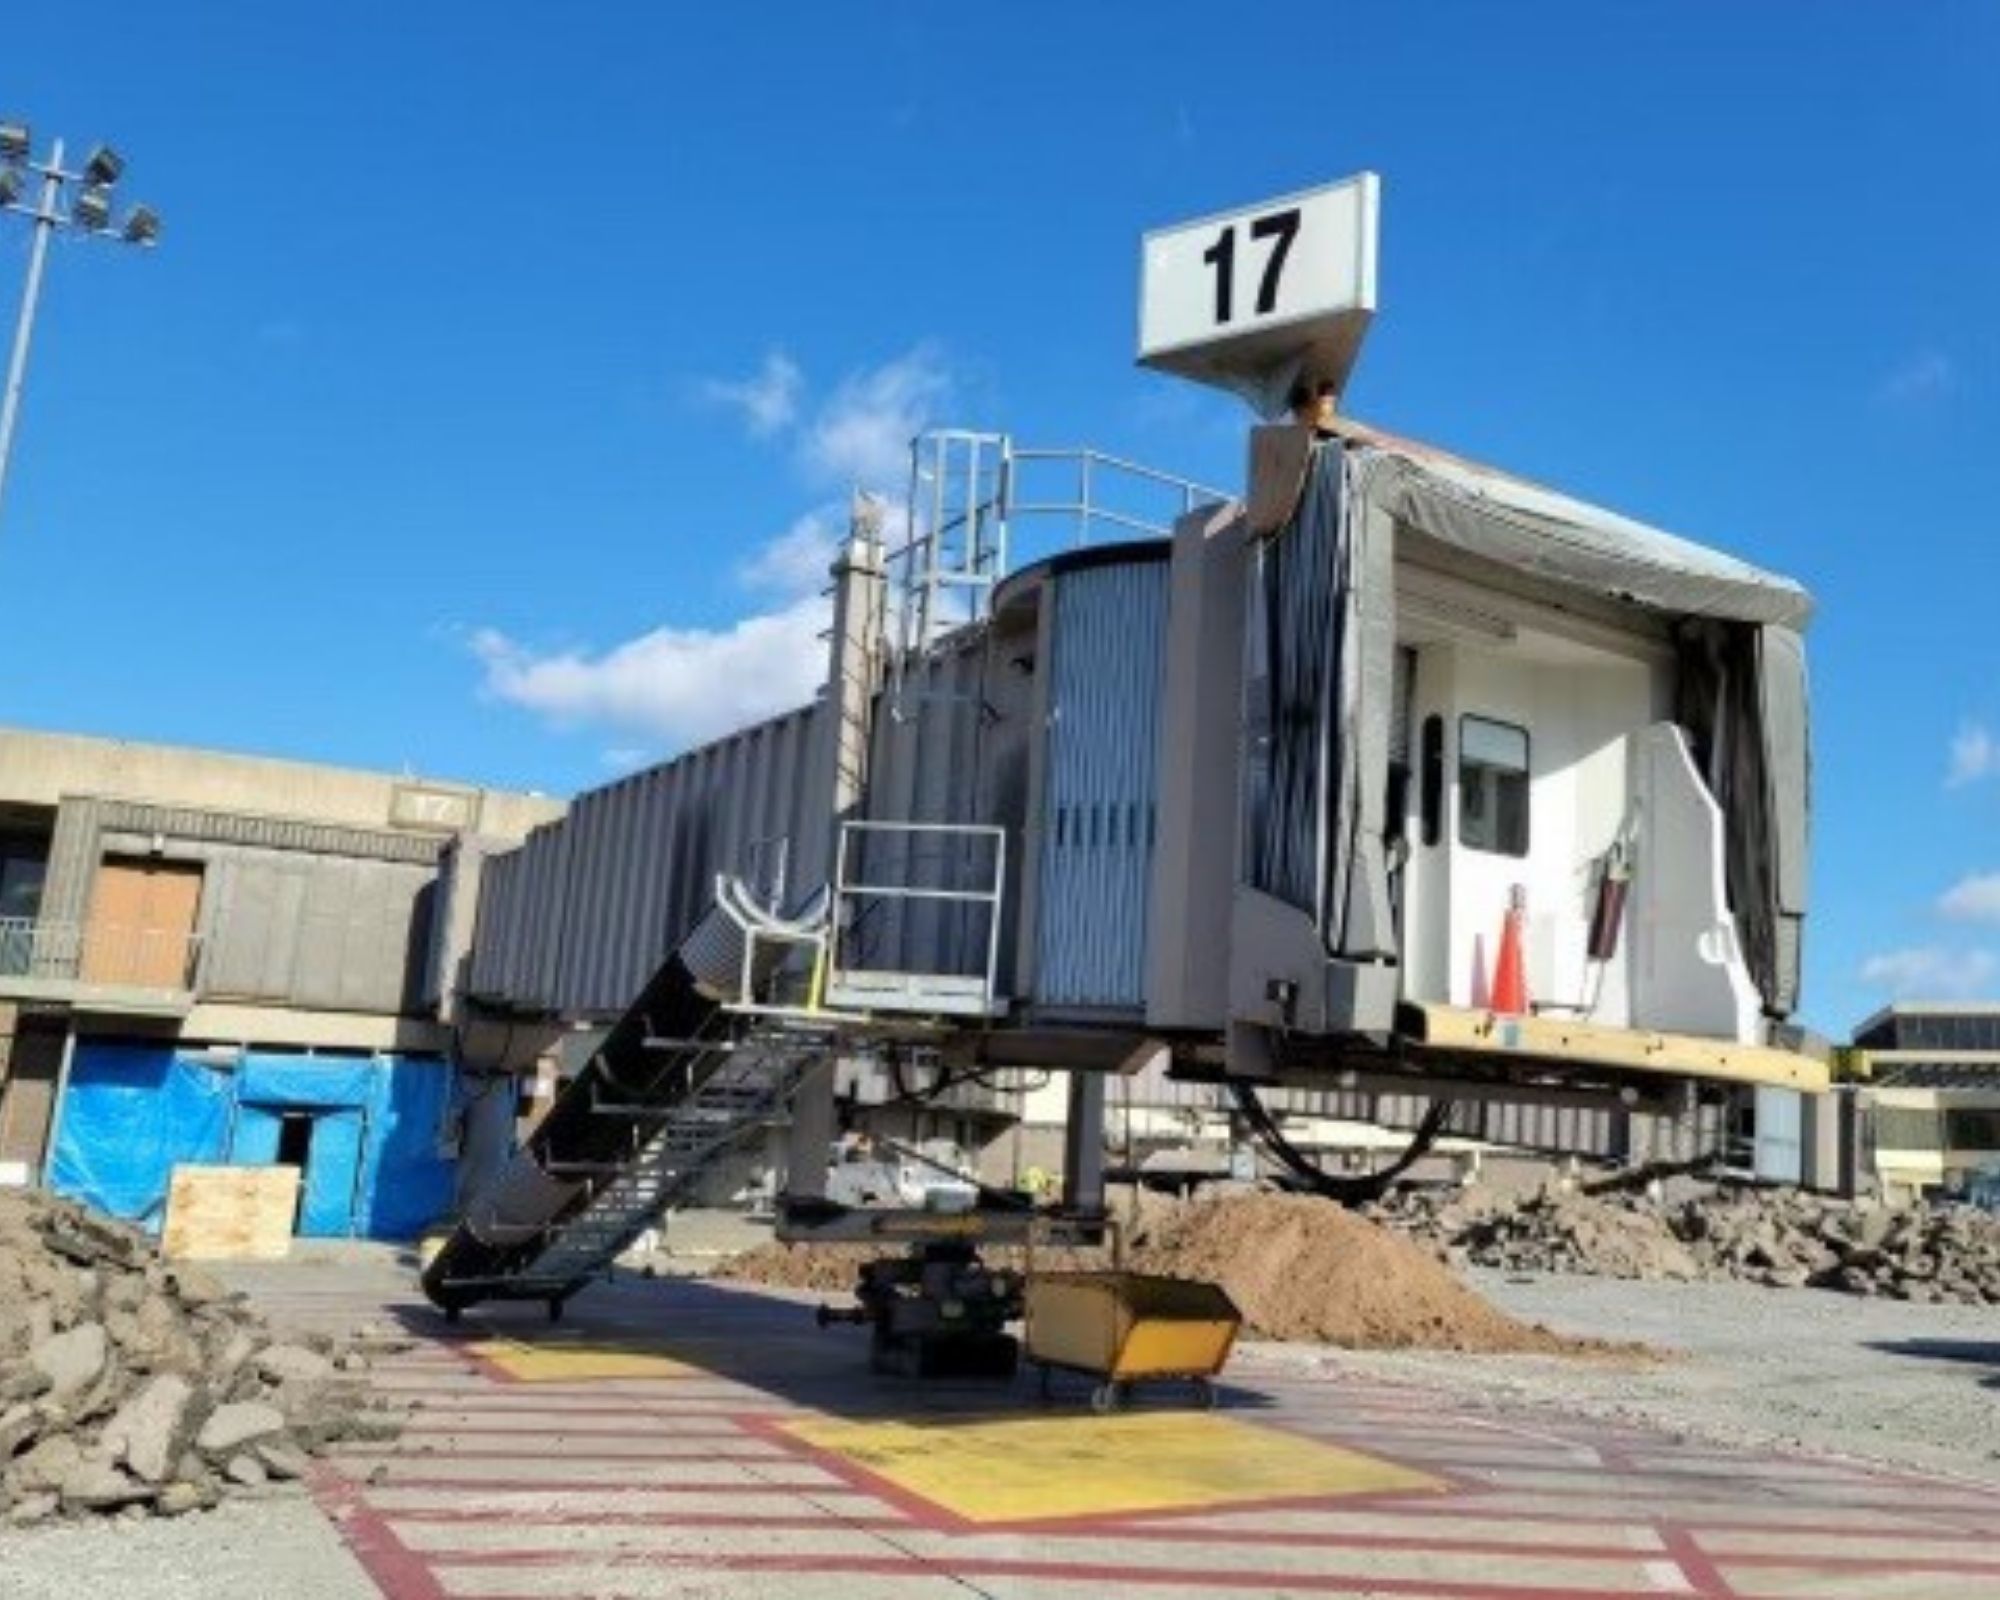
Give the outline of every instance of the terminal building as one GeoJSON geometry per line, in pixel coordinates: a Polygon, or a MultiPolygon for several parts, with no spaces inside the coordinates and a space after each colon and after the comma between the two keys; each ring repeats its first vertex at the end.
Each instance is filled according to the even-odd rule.
{"type": "Polygon", "coordinates": [[[1878,1011],[1855,1030],[1854,1064],[1863,1080],[1856,1092],[1862,1113],[1856,1123],[1857,1162],[1872,1184],[1891,1200],[1903,1201],[1936,1195],[1969,1195],[2000,1208],[2000,1001],[1949,1004],[1932,1002],[1898,1003],[1878,1011]]]}
{"type": "Polygon", "coordinates": [[[474,912],[466,878],[487,850],[509,847],[564,808],[542,796],[280,760],[0,728],[0,1180],[40,1183],[156,1228],[174,1164],[290,1162],[303,1172],[299,1232],[313,1236],[407,1236],[452,1206],[458,1147],[475,1103],[485,1107],[502,1142],[513,1126],[514,1079],[464,1075],[457,982],[474,912]]]}

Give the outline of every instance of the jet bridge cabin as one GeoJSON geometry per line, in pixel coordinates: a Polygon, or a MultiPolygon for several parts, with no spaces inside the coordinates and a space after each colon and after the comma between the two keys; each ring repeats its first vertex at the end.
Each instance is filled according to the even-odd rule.
{"type": "Polygon", "coordinates": [[[1248,505],[1183,519],[1174,541],[1148,939],[1146,1025],[1175,1043],[1180,1070],[1201,1071],[1203,1035],[1223,1034],[1222,1073],[1258,1082],[1434,1083],[1442,1093],[1606,1094],[1658,1102],[1693,1081],[1824,1089],[1827,1075],[1793,1029],[1806,898],[1807,751],[1802,629],[1811,603],[1796,583],[1530,484],[1343,420],[1325,428],[1270,426],[1254,433],[1248,505]],[[1495,992],[1507,961],[1526,979],[1495,992]]]}

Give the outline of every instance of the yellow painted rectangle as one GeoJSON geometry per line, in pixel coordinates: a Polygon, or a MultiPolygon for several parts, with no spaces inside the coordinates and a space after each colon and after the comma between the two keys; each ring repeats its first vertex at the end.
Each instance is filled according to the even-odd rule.
{"type": "Polygon", "coordinates": [[[863,1422],[822,1418],[783,1423],[782,1428],[804,1442],[832,1453],[967,1521],[983,1523],[1201,1508],[1267,1500],[1442,1490],[1436,1477],[1352,1450],[1227,1417],[1161,1413],[1114,1416],[863,1422]]]}
{"type": "Polygon", "coordinates": [[[615,1344],[564,1342],[533,1344],[500,1338],[475,1342],[470,1350],[498,1367],[510,1377],[521,1382],[559,1382],[596,1379],[646,1378],[680,1378],[707,1375],[699,1368],[653,1351],[615,1344]]]}

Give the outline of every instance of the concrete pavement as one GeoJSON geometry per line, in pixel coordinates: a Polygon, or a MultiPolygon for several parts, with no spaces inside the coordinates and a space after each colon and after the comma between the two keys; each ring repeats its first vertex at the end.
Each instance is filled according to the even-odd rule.
{"type": "Polygon", "coordinates": [[[378,1367],[377,1386],[412,1408],[398,1442],[342,1452],[319,1477],[315,1494],[381,1591],[402,1600],[699,1595],[1097,1597],[1106,1594],[1424,1596],[1436,1600],[1619,1600],[1658,1595],[1846,1600],[2000,1594],[2000,1493],[1973,1485],[1711,1445],[1545,1410],[1479,1408],[1423,1388],[1313,1371],[1251,1346],[1236,1359],[1219,1413],[1190,1412],[1166,1393],[1115,1419],[1093,1417],[1075,1380],[1044,1404],[1032,1385],[919,1384],[870,1376],[857,1329],[817,1330],[798,1299],[699,1282],[627,1281],[586,1291],[553,1328],[535,1306],[488,1307],[450,1329],[424,1306],[404,1271],[341,1265],[237,1272],[275,1317],[331,1327],[378,1315],[404,1325],[416,1342],[378,1367]]]}

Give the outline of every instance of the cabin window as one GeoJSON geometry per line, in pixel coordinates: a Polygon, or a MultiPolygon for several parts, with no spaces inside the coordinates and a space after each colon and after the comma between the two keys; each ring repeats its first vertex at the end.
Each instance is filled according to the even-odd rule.
{"type": "Polygon", "coordinates": [[[1445,784],[1444,748],[1444,725],[1442,716],[1432,715],[1424,720],[1421,737],[1420,799],[1422,844],[1434,848],[1442,840],[1445,784]]]}
{"type": "Polygon", "coordinates": [[[1526,857],[1529,845],[1529,735],[1523,727],[1465,714],[1459,725],[1459,840],[1466,847],[1514,857],[1526,857]]]}

